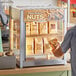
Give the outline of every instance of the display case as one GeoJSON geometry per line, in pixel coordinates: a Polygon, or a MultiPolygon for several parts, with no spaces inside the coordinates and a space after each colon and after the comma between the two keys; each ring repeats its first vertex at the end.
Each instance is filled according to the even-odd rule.
{"type": "Polygon", "coordinates": [[[24,67],[41,66],[55,65],[66,64],[66,55],[65,55],[62,57],[58,58],[53,55],[52,51],[53,47],[49,44],[49,40],[53,40],[55,39],[61,44],[64,38],[65,32],[66,34],[67,20],[67,10],[66,8],[54,7],[17,7],[17,10],[16,8],[12,8],[11,11],[12,12],[11,16],[12,16],[11,20],[11,24],[10,31],[11,29],[10,36],[10,46],[12,51],[14,51],[14,53],[16,56],[17,61],[17,65],[21,67],[21,68],[24,67]]]}

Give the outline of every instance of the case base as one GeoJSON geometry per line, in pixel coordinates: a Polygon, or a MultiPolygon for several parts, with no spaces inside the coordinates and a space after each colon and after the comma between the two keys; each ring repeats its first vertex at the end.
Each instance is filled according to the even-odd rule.
{"type": "MultiPolygon", "coordinates": [[[[23,63],[23,67],[32,67],[43,66],[56,65],[62,65],[63,64],[64,66],[65,62],[66,61],[59,59],[55,59],[57,60],[37,60],[25,61],[23,63]]],[[[21,63],[20,65],[20,61],[17,60],[17,64],[20,68],[21,63]]]]}
{"type": "Polygon", "coordinates": [[[15,56],[3,56],[5,57],[0,57],[0,69],[11,69],[16,68],[16,60],[15,56]]]}

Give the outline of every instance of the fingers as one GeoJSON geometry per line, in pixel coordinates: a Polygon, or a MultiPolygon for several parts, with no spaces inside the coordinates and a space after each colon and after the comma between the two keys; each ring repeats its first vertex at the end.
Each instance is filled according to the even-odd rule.
{"type": "Polygon", "coordinates": [[[63,54],[61,47],[56,48],[53,52],[53,53],[56,57],[60,57],[63,56],[64,52],[63,54]]]}
{"type": "Polygon", "coordinates": [[[15,54],[13,52],[9,51],[10,52],[6,52],[5,55],[9,56],[13,56],[15,54]]]}
{"type": "Polygon", "coordinates": [[[54,56],[59,57],[61,57],[63,54],[60,44],[56,38],[48,41],[50,45],[52,47],[52,51],[54,55],[54,56]]]}
{"type": "Polygon", "coordinates": [[[0,57],[5,56],[13,56],[15,54],[11,51],[7,52],[0,52],[0,57]]]}

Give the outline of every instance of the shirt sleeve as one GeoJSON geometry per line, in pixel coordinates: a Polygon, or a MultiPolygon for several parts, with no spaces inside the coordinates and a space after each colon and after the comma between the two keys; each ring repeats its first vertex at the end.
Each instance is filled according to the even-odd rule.
{"type": "Polygon", "coordinates": [[[8,23],[8,19],[3,9],[1,1],[0,2],[0,16],[2,24],[5,25],[8,23]]]}
{"type": "Polygon", "coordinates": [[[4,25],[8,24],[8,19],[6,15],[2,10],[0,13],[0,15],[2,24],[4,25]]]}
{"type": "Polygon", "coordinates": [[[67,53],[66,52],[71,46],[71,42],[72,34],[71,30],[68,30],[67,32],[61,45],[62,51],[63,53],[67,53]]]}

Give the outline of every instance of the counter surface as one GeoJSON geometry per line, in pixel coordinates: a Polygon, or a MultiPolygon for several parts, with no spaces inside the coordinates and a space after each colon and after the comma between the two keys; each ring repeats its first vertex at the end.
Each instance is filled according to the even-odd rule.
{"type": "Polygon", "coordinates": [[[0,75],[4,75],[13,74],[18,74],[31,73],[42,72],[46,72],[59,71],[71,70],[71,67],[69,63],[65,65],[59,65],[53,66],[49,66],[37,67],[25,68],[19,69],[21,68],[12,69],[4,70],[0,70],[0,75]]]}

